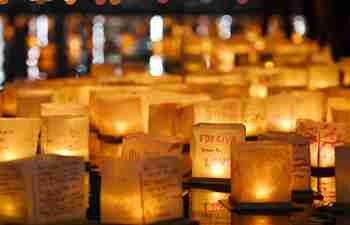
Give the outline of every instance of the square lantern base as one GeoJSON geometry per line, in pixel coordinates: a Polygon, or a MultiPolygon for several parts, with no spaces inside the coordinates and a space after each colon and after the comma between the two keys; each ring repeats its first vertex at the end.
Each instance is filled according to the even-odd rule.
{"type": "Polygon", "coordinates": [[[249,214],[250,213],[255,213],[253,214],[260,213],[283,213],[294,212],[303,211],[304,209],[296,206],[291,203],[245,203],[237,205],[234,204],[228,199],[224,200],[220,200],[219,202],[226,208],[232,212],[240,213],[244,214],[245,213],[249,214]]]}
{"type": "Polygon", "coordinates": [[[218,178],[198,178],[190,177],[186,179],[185,179],[183,184],[185,188],[201,188],[210,189],[221,192],[227,192],[229,193],[231,189],[231,181],[230,179],[218,178]]]}

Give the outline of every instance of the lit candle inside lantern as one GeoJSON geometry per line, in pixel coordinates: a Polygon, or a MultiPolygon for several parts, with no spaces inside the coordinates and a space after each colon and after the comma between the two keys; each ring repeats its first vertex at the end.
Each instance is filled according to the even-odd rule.
{"type": "Polygon", "coordinates": [[[102,223],[111,224],[149,224],[161,221],[176,219],[183,216],[182,191],[182,165],[178,157],[180,154],[180,146],[169,139],[160,139],[152,137],[148,135],[133,135],[126,137],[123,141],[123,148],[121,156],[108,159],[104,161],[101,172],[103,182],[101,193],[101,219],[102,223]]]}
{"type": "Polygon", "coordinates": [[[287,93],[281,93],[281,94],[268,97],[267,102],[267,108],[266,110],[268,126],[268,130],[272,131],[289,132],[295,131],[296,127],[296,119],[312,119],[316,121],[322,121],[323,117],[323,101],[324,97],[321,93],[311,92],[296,91],[289,94],[287,93]]]}
{"type": "Polygon", "coordinates": [[[41,119],[27,118],[0,118],[0,161],[7,161],[29,157],[34,156],[37,150],[37,142],[38,142],[41,123],[41,119]]]}
{"type": "Polygon", "coordinates": [[[267,206],[278,205],[282,207],[288,207],[291,203],[293,159],[293,147],[289,144],[285,144],[278,142],[261,141],[257,142],[248,142],[231,145],[234,149],[232,156],[232,181],[231,202],[236,209],[244,209],[250,207],[258,207],[260,203],[267,206]]]}
{"type": "Polygon", "coordinates": [[[245,129],[243,125],[239,124],[199,124],[194,127],[193,132],[193,137],[191,149],[193,163],[192,172],[192,177],[199,178],[223,178],[228,179],[232,176],[230,175],[231,161],[231,144],[235,142],[243,142],[245,138],[245,129]]]}
{"type": "Polygon", "coordinates": [[[88,141],[89,137],[89,121],[87,116],[47,116],[49,117],[44,117],[43,122],[41,141],[41,149],[44,153],[49,154],[56,154],[66,156],[78,156],[83,157],[87,162],[89,159],[89,145],[88,141]]]}

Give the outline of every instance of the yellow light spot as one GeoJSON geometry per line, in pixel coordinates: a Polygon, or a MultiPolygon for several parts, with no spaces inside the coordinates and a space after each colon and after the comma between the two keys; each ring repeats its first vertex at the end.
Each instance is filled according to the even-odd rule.
{"type": "Polygon", "coordinates": [[[287,132],[293,130],[293,121],[291,120],[283,119],[278,121],[278,126],[281,131],[283,131],[287,132]]]}
{"type": "Polygon", "coordinates": [[[210,168],[211,168],[211,171],[214,176],[219,176],[223,174],[224,172],[224,166],[223,164],[219,162],[216,162],[212,164],[210,168]]]}
{"type": "Polygon", "coordinates": [[[267,63],[266,61],[264,65],[265,67],[266,68],[270,69],[275,67],[274,63],[271,61],[267,61],[267,63]]]}
{"type": "Polygon", "coordinates": [[[0,157],[1,158],[3,159],[1,160],[0,161],[8,161],[15,160],[17,157],[18,156],[14,153],[7,150],[3,152],[2,157],[0,157]]]}
{"type": "Polygon", "coordinates": [[[268,199],[268,198],[270,195],[271,191],[267,186],[263,185],[257,185],[256,192],[256,196],[257,200],[264,200],[268,199]]]}

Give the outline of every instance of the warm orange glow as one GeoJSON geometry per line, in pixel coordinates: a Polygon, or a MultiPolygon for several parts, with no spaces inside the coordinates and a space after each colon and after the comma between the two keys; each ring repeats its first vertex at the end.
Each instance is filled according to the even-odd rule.
{"type": "Polygon", "coordinates": [[[259,202],[259,200],[265,200],[269,198],[271,191],[268,187],[269,186],[265,185],[258,184],[256,187],[256,191],[255,196],[256,194],[256,198],[259,202]]]}
{"type": "Polygon", "coordinates": [[[210,168],[211,172],[213,175],[214,176],[222,176],[225,172],[225,168],[223,164],[224,163],[218,162],[214,162],[211,166],[210,168]]]}
{"type": "Polygon", "coordinates": [[[14,202],[8,201],[6,202],[2,202],[0,208],[1,211],[3,215],[4,215],[8,217],[16,217],[17,215],[16,208],[14,204],[14,202]]]}
{"type": "Polygon", "coordinates": [[[292,120],[284,119],[280,119],[282,120],[276,121],[276,125],[278,126],[281,131],[287,132],[292,131],[294,127],[294,123],[296,123],[292,120]]]}
{"type": "Polygon", "coordinates": [[[249,93],[250,97],[261,98],[266,98],[268,95],[268,87],[266,85],[258,84],[252,84],[249,89],[249,93]]]}
{"type": "Polygon", "coordinates": [[[267,61],[267,63],[266,61],[264,65],[265,67],[266,68],[270,69],[275,67],[275,64],[271,61],[267,61]]]}
{"type": "Polygon", "coordinates": [[[110,4],[115,5],[119,5],[121,2],[121,0],[110,0],[110,4]]]}
{"type": "Polygon", "coordinates": [[[17,158],[16,154],[12,152],[9,150],[5,150],[0,156],[0,161],[9,161],[17,159],[17,158]]]}
{"type": "Polygon", "coordinates": [[[77,0],[65,0],[66,4],[69,5],[74,5],[75,4],[77,0]]]}

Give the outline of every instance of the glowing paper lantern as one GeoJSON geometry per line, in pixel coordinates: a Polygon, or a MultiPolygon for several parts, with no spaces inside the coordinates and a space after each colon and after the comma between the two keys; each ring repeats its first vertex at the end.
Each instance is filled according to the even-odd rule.
{"type": "Polygon", "coordinates": [[[101,203],[101,222],[108,224],[148,224],[156,222],[183,217],[182,192],[182,173],[181,169],[182,165],[179,160],[174,154],[179,155],[179,152],[171,150],[173,144],[166,141],[155,139],[149,136],[133,136],[125,138],[123,145],[123,153],[120,159],[116,158],[105,160],[102,167],[101,174],[102,178],[101,203]]]}
{"type": "Polygon", "coordinates": [[[265,132],[266,130],[266,102],[264,99],[254,98],[246,98],[242,100],[243,106],[243,124],[245,125],[246,129],[246,136],[257,136],[257,135],[265,132]]]}
{"type": "Polygon", "coordinates": [[[216,192],[207,190],[197,189],[190,189],[190,202],[191,219],[200,222],[201,225],[218,225],[216,224],[225,225],[231,225],[231,213],[224,206],[219,203],[219,201],[224,199],[228,199],[229,193],[216,192]]]}
{"type": "Polygon", "coordinates": [[[292,173],[293,169],[293,149],[292,145],[275,142],[262,142],[249,142],[237,144],[232,146],[235,149],[232,154],[232,189],[230,199],[235,208],[243,210],[251,208],[259,208],[260,205],[269,206],[286,207],[290,207],[292,188],[292,183],[293,177],[292,173]]]}
{"type": "Polygon", "coordinates": [[[245,141],[245,129],[243,125],[239,124],[198,124],[193,129],[193,134],[191,146],[191,151],[193,163],[192,170],[192,177],[199,178],[222,178],[229,179],[231,176],[231,152],[237,149],[231,149],[232,143],[239,143],[245,141]]]}
{"type": "Polygon", "coordinates": [[[186,140],[190,140],[192,133],[192,126],[196,124],[203,123],[214,123],[219,124],[238,123],[242,121],[242,102],[238,99],[226,99],[222,100],[215,100],[197,103],[185,107],[181,109],[180,116],[180,122],[177,123],[178,127],[177,129],[178,131],[177,133],[186,140]]]}
{"type": "MultiPolygon", "coordinates": [[[[274,225],[289,224],[291,220],[295,221],[295,216],[293,215],[291,219],[291,216],[283,215],[278,215],[262,214],[264,213],[258,214],[236,214],[232,213],[231,222],[232,220],[231,224],[240,225],[274,225]]],[[[297,219],[296,222],[300,222],[297,219]]]]}
{"type": "Polygon", "coordinates": [[[84,207],[83,178],[85,167],[83,160],[81,158],[71,157],[51,156],[47,155],[45,156],[38,156],[21,160],[0,163],[0,223],[29,224],[53,224],[70,223],[74,221],[82,223],[85,219],[86,210],[84,207]]]}
{"type": "Polygon", "coordinates": [[[311,167],[322,167],[320,168],[334,167],[335,163],[335,148],[337,141],[337,126],[334,124],[321,122],[317,122],[312,120],[297,120],[297,133],[307,138],[311,141],[310,145],[311,163],[311,167]]]}
{"type": "Polygon", "coordinates": [[[323,117],[323,107],[324,99],[322,93],[312,92],[294,92],[290,94],[284,93],[278,95],[270,96],[267,100],[267,107],[266,111],[267,115],[267,129],[271,131],[288,132],[295,131],[297,119],[312,119],[318,121],[322,121],[323,117]]]}
{"type": "Polygon", "coordinates": [[[313,65],[309,66],[309,81],[308,88],[311,89],[317,89],[331,87],[339,86],[340,82],[340,78],[339,69],[336,65],[313,65]]]}
{"type": "Polygon", "coordinates": [[[292,145],[293,147],[293,191],[307,191],[311,190],[311,180],[310,151],[310,141],[306,138],[300,135],[293,133],[267,133],[259,136],[259,140],[266,141],[273,141],[287,143],[292,145]]]}
{"type": "Polygon", "coordinates": [[[32,94],[28,93],[29,94],[21,95],[17,95],[17,100],[16,98],[17,106],[17,111],[16,116],[19,117],[40,117],[40,106],[41,104],[51,102],[51,98],[52,98],[51,94],[37,95],[32,94]]]}
{"type": "Polygon", "coordinates": [[[0,118],[0,161],[6,161],[20,159],[34,156],[37,151],[37,144],[38,142],[41,123],[41,119],[27,118],[0,118]]]}
{"type": "Polygon", "coordinates": [[[89,159],[89,142],[88,144],[89,136],[89,121],[87,116],[51,116],[43,118],[43,123],[41,141],[41,149],[44,153],[49,154],[56,154],[66,156],[76,156],[83,157],[87,162],[89,159]]]}
{"type": "Polygon", "coordinates": [[[349,204],[350,202],[349,193],[350,195],[350,185],[348,181],[349,162],[350,158],[350,149],[349,145],[345,146],[340,146],[336,148],[336,154],[335,152],[336,160],[336,200],[337,204],[349,204]]]}
{"type": "Polygon", "coordinates": [[[150,106],[149,123],[149,134],[157,136],[176,136],[176,124],[178,121],[179,114],[179,110],[180,106],[177,104],[172,103],[174,104],[164,104],[154,105],[150,106]]]}

